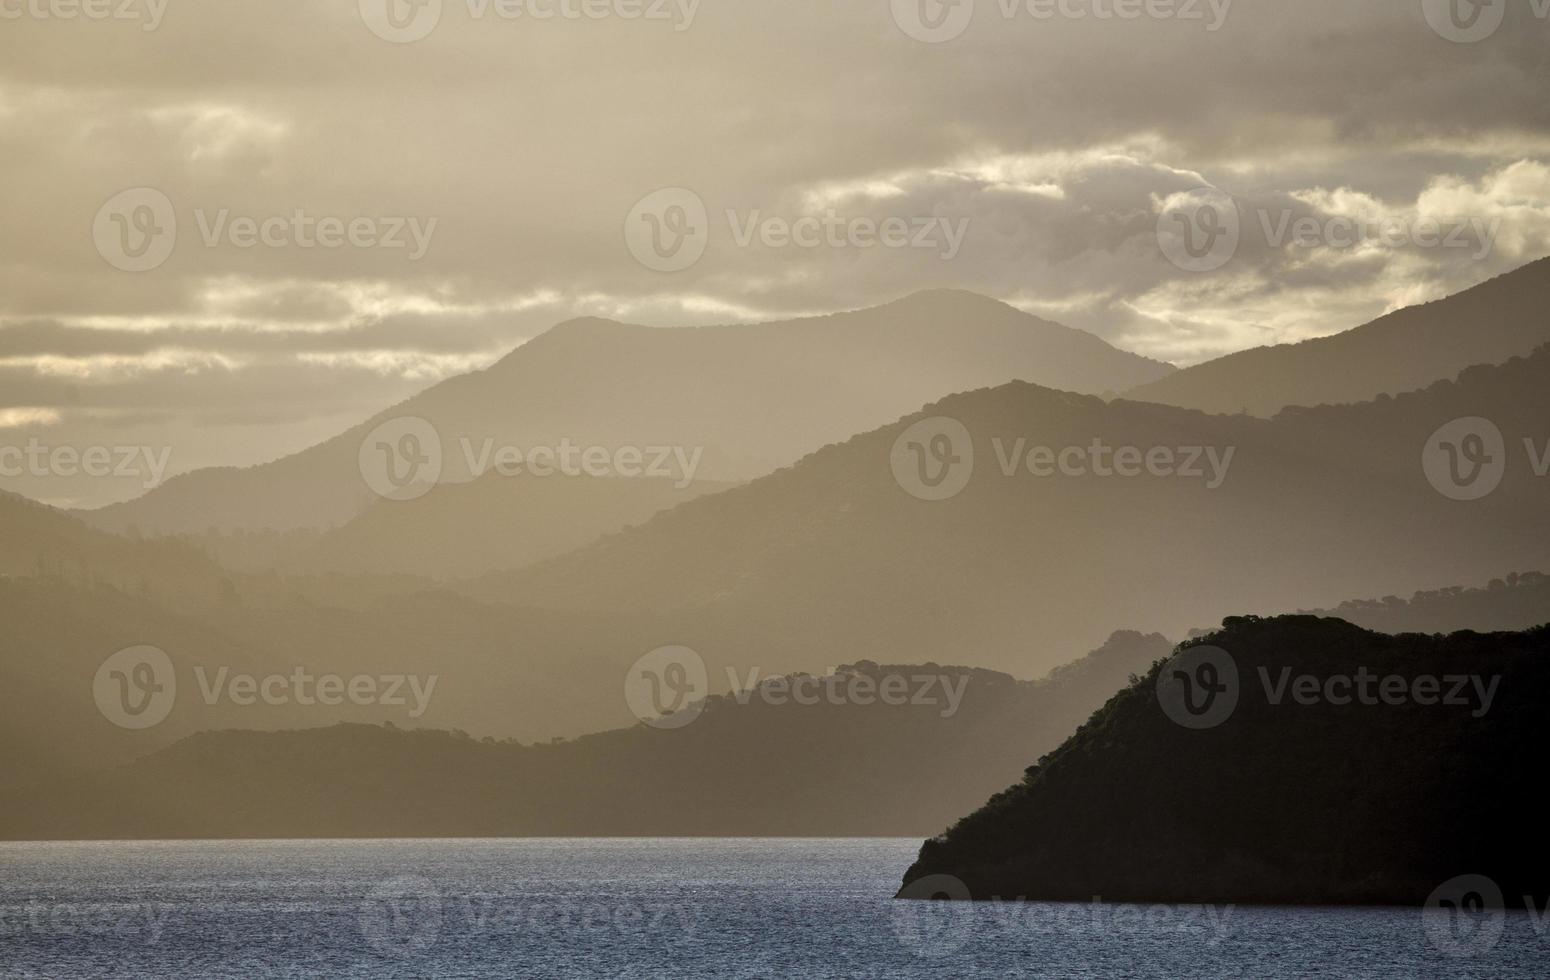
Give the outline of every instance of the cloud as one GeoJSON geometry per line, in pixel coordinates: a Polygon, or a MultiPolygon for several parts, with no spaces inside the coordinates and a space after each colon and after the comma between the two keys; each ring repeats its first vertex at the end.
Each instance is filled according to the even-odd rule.
{"type": "MultiPolygon", "coordinates": [[[[450,1],[431,36],[400,46],[374,36],[353,3],[211,1],[170,7],[161,23],[9,20],[0,36],[0,214],[0,402],[59,412],[56,429],[166,411],[216,430],[235,424],[253,457],[275,454],[308,430],[297,419],[363,417],[448,373],[479,365],[572,315],[598,315],[668,326],[782,317],[883,303],[926,285],[978,289],[1150,355],[1183,362],[1347,328],[1404,303],[1435,298],[1549,252],[1550,25],[1514,4],[1500,33],[1481,44],[1453,44],[1429,29],[1419,4],[1232,3],[1220,31],[1183,20],[1037,19],[982,0],[962,38],[930,45],[905,36],[885,3],[702,4],[688,30],[644,20],[506,20],[450,1]],[[1256,229],[1259,215],[1373,221],[1474,218],[1497,227],[1487,256],[1363,241],[1357,248],[1274,247],[1251,233],[1230,264],[1204,275],[1172,267],[1155,243],[1159,201],[1206,184],[1234,195],[1256,229]],[[789,220],[832,212],[842,221],[932,218],[968,222],[961,250],[948,262],[933,250],[738,246],[727,214],[789,220]],[[436,222],[424,257],[386,248],[245,247],[201,238],[201,222],[218,213],[257,219],[293,216],[436,222]],[[622,226],[636,200],[662,187],[692,188],[717,224],[702,261],[671,276],[642,267],[627,249],[622,226]],[[170,258],[153,272],[125,274],[104,261],[90,233],[99,207],[129,187],[155,187],[173,203],[179,231],[170,258]]],[[[185,464],[221,443],[189,438],[185,464]]]]}

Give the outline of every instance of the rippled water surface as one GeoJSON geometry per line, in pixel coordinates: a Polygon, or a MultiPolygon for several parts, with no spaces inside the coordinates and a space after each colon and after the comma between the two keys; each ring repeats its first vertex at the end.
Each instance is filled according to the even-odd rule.
{"type": "Polygon", "coordinates": [[[1052,904],[895,902],[890,899],[919,842],[911,840],[487,840],[479,841],[329,841],[0,844],[0,977],[73,978],[123,976],[192,978],[411,977],[1168,977],[1545,977],[1550,953],[1543,922],[1526,913],[1479,913],[1451,921],[1410,909],[1286,909],[1052,904]]]}

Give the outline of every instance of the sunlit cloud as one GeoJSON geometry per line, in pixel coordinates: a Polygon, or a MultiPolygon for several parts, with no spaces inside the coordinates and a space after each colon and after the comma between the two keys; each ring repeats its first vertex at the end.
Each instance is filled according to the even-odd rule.
{"type": "Polygon", "coordinates": [[[0,408],[0,429],[7,429],[40,426],[56,425],[61,421],[62,415],[57,409],[33,407],[17,407],[13,408],[0,408]]]}

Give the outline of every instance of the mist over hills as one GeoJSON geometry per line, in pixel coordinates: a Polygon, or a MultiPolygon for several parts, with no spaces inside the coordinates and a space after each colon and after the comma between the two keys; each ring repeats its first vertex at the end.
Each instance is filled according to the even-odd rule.
{"type": "MultiPolygon", "coordinates": [[[[295,553],[262,571],[227,571],[185,544],[110,535],[61,512],[0,495],[0,528],[6,529],[0,611],[11,629],[0,645],[0,668],[28,701],[7,723],[19,741],[14,767],[131,758],[208,728],[276,729],[344,721],[417,725],[529,740],[613,730],[634,721],[619,691],[627,669],[647,650],[678,643],[699,651],[720,694],[728,670],[825,673],[840,663],[962,663],[1033,678],[1101,643],[1117,625],[1176,636],[1231,614],[1323,608],[1390,629],[1509,628],[1537,621],[1543,583],[1531,576],[1504,590],[1336,606],[1355,596],[1403,595],[1489,581],[1511,569],[1550,569],[1544,461],[1550,434],[1550,349],[1393,397],[1346,405],[1286,409],[1271,420],[1060,392],[1021,381],[959,393],[741,486],[561,476],[531,480],[493,475],[406,502],[381,501],[334,533],[298,536],[295,553]],[[164,648],[186,683],[196,668],[284,675],[301,664],[314,674],[436,677],[435,695],[412,720],[403,708],[250,706],[182,697],[165,724],[129,736],[106,723],[91,700],[90,677],[108,653],[140,643],[164,648]],[[1502,435],[1500,486],[1476,500],[1454,499],[1432,484],[1427,461],[1450,423],[1485,417],[1502,435]],[[896,464],[923,422],[946,416],[967,432],[974,465],[961,492],[944,500],[917,499],[896,464]],[[1108,447],[1109,476],[1079,452],[1084,472],[1034,474],[1037,451],[1108,447]],[[1120,448],[1172,458],[1175,471],[1122,476],[1111,469],[1120,448]],[[502,570],[449,584],[399,572],[415,563],[449,576],[498,567],[502,570]]],[[[965,304],[964,294],[930,293],[904,305],[965,304]]],[[[791,330],[837,335],[820,321],[799,321],[791,330]]],[[[1023,315],[1007,310],[1007,331],[1028,333],[1023,315]]],[[[939,318],[926,317],[919,331],[937,339],[939,318]]],[[[676,333],[618,327],[630,337],[676,333]]],[[[786,345],[785,329],[758,330],[786,345]]],[[[582,324],[579,335],[617,327],[582,324]]],[[[782,432],[782,416],[761,423],[782,432]]]]}
{"type": "Polygon", "coordinates": [[[1550,529],[1542,519],[1547,485],[1531,463],[1550,433],[1549,349],[1390,400],[1285,412],[1273,421],[1072,395],[1020,383],[953,396],[897,423],[814,454],[797,465],[739,488],[695,501],[552,562],[485,577],[465,586],[477,598],[579,613],[602,610],[647,618],[665,636],[686,636],[736,663],[773,663],[772,647],[819,663],[839,651],[876,660],[889,651],[922,650],[944,659],[1031,674],[1052,664],[1030,663],[1024,637],[1038,635],[1050,650],[1091,648],[1118,622],[1175,635],[1243,609],[1279,611],[1333,604],[1351,596],[1413,591],[1488,580],[1507,568],[1550,568],[1550,529]],[[1034,475],[1016,459],[1005,476],[1002,458],[1037,447],[1089,447],[1095,440],[1111,448],[1206,447],[1231,460],[1215,489],[1206,456],[1198,476],[1034,475]],[[1511,458],[1498,489],[1479,501],[1451,500],[1428,482],[1422,459],[1435,432],[1452,420],[1473,415],[1495,420],[1511,458]],[[941,502],[915,499],[894,479],[890,454],[911,425],[936,416],[956,419],[974,442],[972,475],[960,494],[941,502]]]}
{"type": "Polygon", "coordinates": [[[1168,374],[1173,367],[1115,349],[1095,336],[1056,324],[970,292],[925,291],[884,306],[834,315],[762,324],[688,328],[651,328],[598,319],[570,320],[530,340],[487,369],[449,379],[321,444],[271,463],[240,469],[201,470],[175,477],[136,500],[83,514],[99,528],[161,532],[334,526],[356,516],[372,496],[360,474],[358,454],[363,439],[383,422],[406,416],[427,419],[440,438],[443,482],[458,483],[475,476],[485,449],[555,447],[564,439],[584,447],[670,447],[703,452],[698,479],[739,480],[758,476],[832,442],[880,425],[950,392],[1021,379],[1089,393],[1124,390],[1168,374]]]}
{"type": "Polygon", "coordinates": [[[1550,342],[1550,261],[1547,257],[1445,299],[1401,309],[1362,326],[1333,335],[1301,342],[1246,350],[1196,365],[1129,390],[1125,397],[1217,413],[1246,412],[1266,418],[1287,407],[1359,402],[1420,388],[1478,364],[1497,364],[1550,342]]]}
{"type": "Polygon", "coordinates": [[[989,671],[934,665],[850,665],[833,675],[836,695],[806,705],[762,696],[712,698],[689,726],[671,731],[637,725],[565,742],[525,746],[440,731],[349,725],[282,732],[222,731],[196,735],[127,767],[69,779],[44,781],[0,818],[0,837],[86,837],[637,836],[869,836],[925,833],[1020,774],[1026,757],[1054,747],[1131,675],[1167,655],[1172,646],[1163,637],[1117,632],[1102,648],[1040,681],[1021,681],[989,671]],[[870,679],[874,693],[891,677],[902,681],[894,703],[847,693],[858,676],[870,679]]]}
{"type": "MultiPolygon", "coordinates": [[[[626,670],[642,653],[667,644],[686,644],[705,658],[714,679],[729,669],[819,673],[857,661],[971,663],[1022,677],[1036,676],[1099,644],[1118,625],[1175,635],[1244,610],[1274,613],[1491,580],[1511,569],[1550,569],[1545,487],[1522,440],[1543,451],[1550,408],[1550,352],[1541,352],[1415,392],[1362,404],[1287,411],[1272,421],[1062,393],[1020,382],[956,395],[894,424],[833,445],[765,478],[685,503],[559,558],[440,589],[413,578],[202,573],[187,590],[170,590],[182,617],[248,651],[262,670],[437,676],[438,688],[419,724],[524,739],[571,736],[628,725],[633,719],[618,693],[626,670]],[[1422,460],[1440,426],[1473,415],[1495,420],[1510,456],[1499,487],[1478,501],[1450,499],[1429,483],[1422,460]],[[975,468],[962,492],[946,501],[919,500],[903,488],[892,465],[895,446],[919,419],[952,415],[972,437],[975,468]],[[1043,447],[1085,447],[1095,439],[1112,448],[1215,450],[1219,472],[1202,455],[1199,476],[1035,475],[1013,458],[1014,476],[1003,476],[1003,459],[1043,447]]],[[[11,657],[38,657],[59,617],[103,627],[67,670],[61,657],[49,677],[73,692],[109,652],[138,643],[162,646],[177,663],[221,665],[221,645],[191,636],[180,621],[130,631],[83,581],[51,598],[52,611],[21,594],[4,611],[33,645],[12,644],[11,657]]],[[[248,724],[263,728],[341,720],[340,713],[254,711],[248,724]]],[[[114,603],[171,605],[121,587],[114,603]]],[[[362,712],[347,719],[406,722],[403,712],[362,712]]]]}
{"type": "Polygon", "coordinates": [[[413,501],[374,500],[358,517],[322,533],[313,544],[273,566],[284,572],[357,574],[401,574],[441,578],[470,576],[518,567],[566,553],[692,499],[736,485],[698,479],[680,486],[669,478],[538,477],[527,474],[513,477],[492,473],[466,483],[439,486],[434,492],[413,501]]]}
{"type": "Polygon", "coordinates": [[[1271,619],[1234,618],[1115,696],[1067,742],[1029,768],[1024,778],[926,844],[905,877],[901,896],[928,898],[954,890],[973,899],[1168,902],[1424,904],[1438,886],[1461,875],[1483,875],[1497,882],[1508,904],[1543,903],[1550,866],[1538,815],[1541,713],[1550,688],[1550,627],[1518,633],[1389,636],[1368,632],[1338,620],[1296,616],[1271,619]],[[1196,670],[1190,647],[1216,647],[1235,663],[1236,677],[1219,689],[1223,710],[1189,728],[1168,712],[1157,681],[1196,670]],[[1358,671],[1392,682],[1382,696],[1353,683],[1348,697],[1326,682],[1358,671]],[[1314,697],[1274,694],[1282,677],[1316,679],[1314,697]]]}
{"type": "Polygon", "coordinates": [[[1304,613],[1327,618],[1337,618],[1376,632],[1393,634],[1406,633],[1450,633],[1458,631],[1493,632],[1521,631],[1550,621],[1550,575],[1537,572],[1510,573],[1481,588],[1452,587],[1415,593],[1408,601],[1393,595],[1378,599],[1346,601],[1330,609],[1304,613]]]}
{"type": "Polygon", "coordinates": [[[106,584],[158,595],[171,602],[186,598],[190,592],[212,595],[223,570],[196,547],[175,540],[140,540],[101,531],[79,520],[77,515],[0,490],[0,577],[44,577],[83,585],[106,584]]]}

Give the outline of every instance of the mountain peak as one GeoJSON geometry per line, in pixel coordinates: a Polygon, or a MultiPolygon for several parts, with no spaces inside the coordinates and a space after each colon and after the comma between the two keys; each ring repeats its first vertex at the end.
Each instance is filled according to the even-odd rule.
{"type": "Polygon", "coordinates": [[[1003,301],[974,291],[957,288],[938,287],[918,290],[886,306],[933,309],[948,309],[958,311],[993,308],[1005,311],[1023,312],[1003,301]]]}
{"type": "Polygon", "coordinates": [[[639,325],[626,323],[606,318],[591,316],[584,316],[566,320],[556,324],[548,330],[546,334],[600,334],[649,329],[639,325]]]}

